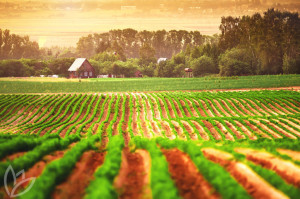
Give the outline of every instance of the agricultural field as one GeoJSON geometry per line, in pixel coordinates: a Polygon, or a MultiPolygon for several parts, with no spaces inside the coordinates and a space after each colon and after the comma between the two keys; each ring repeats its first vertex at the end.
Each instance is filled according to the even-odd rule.
{"type": "Polygon", "coordinates": [[[179,91],[165,92],[137,92],[78,94],[0,94],[0,178],[5,180],[0,181],[0,198],[9,198],[6,193],[20,193],[24,190],[30,190],[19,197],[24,199],[49,198],[118,198],[254,198],[300,198],[300,91],[274,90],[253,91],[185,92],[179,91]],[[11,165],[15,173],[24,169],[27,182],[21,174],[16,179],[6,174],[11,165]],[[8,181],[8,187],[3,185],[8,181]]]}
{"type": "Polygon", "coordinates": [[[228,77],[210,76],[195,78],[102,78],[80,79],[52,78],[20,77],[22,78],[0,78],[0,93],[9,93],[13,94],[22,93],[84,93],[107,92],[131,92],[154,91],[170,91],[191,90],[195,91],[204,90],[210,90],[214,89],[218,90],[225,89],[244,89],[267,88],[290,87],[300,87],[300,77],[299,73],[294,75],[267,75],[245,76],[228,77]]]}

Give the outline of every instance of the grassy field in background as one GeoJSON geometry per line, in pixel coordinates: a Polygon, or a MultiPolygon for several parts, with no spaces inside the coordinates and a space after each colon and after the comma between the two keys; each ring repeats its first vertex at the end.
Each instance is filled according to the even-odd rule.
{"type": "Polygon", "coordinates": [[[287,87],[292,86],[300,86],[300,75],[267,75],[263,76],[253,76],[231,77],[212,77],[190,78],[121,78],[85,79],[80,81],[77,79],[68,79],[60,78],[56,79],[48,78],[0,78],[0,93],[41,93],[80,92],[112,92],[147,91],[165,91],[188,90],[200,90],[223,89],[257,88],[287,87]]]}

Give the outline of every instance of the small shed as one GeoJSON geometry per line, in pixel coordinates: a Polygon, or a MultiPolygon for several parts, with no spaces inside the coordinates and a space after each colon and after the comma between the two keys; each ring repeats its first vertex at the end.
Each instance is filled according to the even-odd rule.
{"type": "Polygon", "coordinates": [[[68,69],[70,77],[71,78],[95,78],[96,76],[95,70],[93,67],[86,58],[77,58],[73,63],[69,69],[68,69]]]}
{"type": "Polygon", "coordinates": [[[141,71],[137,70],[135,73],[135,77],[143,77],[143,75],[141,71]]]}
{"type": "Polygon", "coordinates": [[[191,68],[185,68],[186,76],[190,78],[191,76],[192,78],[193,74],[192,72],[193,72],[191,68]]]}

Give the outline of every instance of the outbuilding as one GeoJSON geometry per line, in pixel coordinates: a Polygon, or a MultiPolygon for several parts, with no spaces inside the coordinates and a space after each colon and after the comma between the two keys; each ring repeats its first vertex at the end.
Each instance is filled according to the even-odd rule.
{"type": "Polygon", "coordinates": [[[93,67],[86,58],[77,58],[73,63],[69,69],[68,69],[70,77],[71,78],[94,78],[96,77],[95,70],[93,67]]]}

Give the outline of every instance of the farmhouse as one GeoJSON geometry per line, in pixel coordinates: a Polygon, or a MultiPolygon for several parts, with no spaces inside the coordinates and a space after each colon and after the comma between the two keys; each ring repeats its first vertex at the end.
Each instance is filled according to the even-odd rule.
{"type": "Polygon", "coordinates": [[[92,66],[88,61],[86,58],[77,58],[73,63],[69,69],[68,70],[70,74],[70,78],[92,78],[96,77],[95,70],[92,66]]]}

